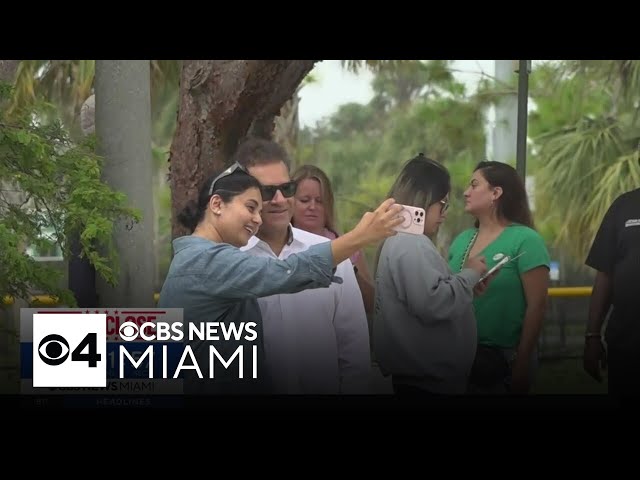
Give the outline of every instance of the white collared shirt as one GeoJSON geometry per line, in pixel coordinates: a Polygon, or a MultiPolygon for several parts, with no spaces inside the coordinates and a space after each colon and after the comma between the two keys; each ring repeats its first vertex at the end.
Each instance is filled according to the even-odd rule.
{"type": "MultiPolygon", "coordinates": [[[[335,275],[343,279],[343,284],[333,283],[327,288],[310,289],[293,294],[275,295],[258,299],[263,319],[265,360],[273,378],[276,394],[313,394],[368,393],[371,381],[371,362],[368,324],[361,295],[351,262],[347,259],[338,265],[335,275]]],[[[293,254],[304,251],[314,244],[330,241],[329,239],[290,226],[292,237],[277,258],[284,259],[293,254]]],[[[276,257],[269,244],[253,236],[243,250],[254,255],[276,257]]]]}

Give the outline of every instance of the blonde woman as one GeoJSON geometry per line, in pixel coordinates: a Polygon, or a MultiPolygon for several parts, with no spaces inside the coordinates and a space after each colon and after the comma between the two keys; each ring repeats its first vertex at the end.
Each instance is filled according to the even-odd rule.
{"type": "MultiPolygon", "coordinates": [[[[297,183],[297,190],[295,196],[295,206],[292,223],[295,227],[333,240],[339,236],[335,224],[334,198],[330,181],[326,174],[318,167],[311,165],[303,165],[294,172],[291,179],[297,183]]],[[[373,313],[373,307],[375,298],[373,282],[363,253],[360,249],[350,257],[362,296],[367,315],[373,313]]]]}

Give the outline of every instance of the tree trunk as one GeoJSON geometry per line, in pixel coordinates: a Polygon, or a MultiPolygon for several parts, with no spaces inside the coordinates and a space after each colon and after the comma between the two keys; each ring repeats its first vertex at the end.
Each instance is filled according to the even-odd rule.
{"type": "Polygon", "coordinates": [[[265,138],[271,138],[274,126],[274,120],[285,102],[290,99],[305,76],[314,66],[316,60],[191,60],[183,62],[180,86],[180,102],[176,130],[170,151],[170,181],[172,193],[172,239],[188,233],[177,221],[177,215],[190,200],[196,200],[201,183],[216,170],[223,168],[243,137],[249,134],[265,138]]]}
{"type": "Polygon", "coordinates": [[[15,74],[19,65],[20,60],[0,60],[0,81],[8,83],[13,83],[15,79],[15,74]]]}

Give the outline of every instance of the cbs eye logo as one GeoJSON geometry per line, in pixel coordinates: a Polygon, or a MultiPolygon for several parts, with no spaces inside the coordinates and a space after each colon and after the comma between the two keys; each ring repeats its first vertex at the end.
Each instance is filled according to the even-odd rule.
{"type": "MultiPolygon", "coordinates": [[[[55,334],[51,334],[42,339],[39,345],[38,353],[42,361],[48,365],[55,366],[63,364],[69,356],[70,349],[69,344],[65,338],[60,335],[55,334]]],[[[101,359],[101,355],[97,353],[97,333],[88,333],[72,352],[71,357],[71,361],[87,361],[90,368],[96,368],[99,360],[101,359]],[[85,348],[89,351],[84,352],[85,348]]]]}
{"type": "Polygon", "coordinates": [[[106,314],[33,314],[33,387],[106,387],[106,314]]]}
{"type": "Polygon", "coordinates": [[[128,321],[120,325],[118,332],[121,340],[129,342],[139,339],[147,341],[153,340],[156,338],[155,333],[156,324],[149,322],[144,323],[140,326],[134,322],[128,321]]]}
{"type": "Polygon", "coordinates": [[[119,329],[119,335],[121,339],[128,342],[134,340],[138,337],[139,331],[139,327],[133,322],[129,321],[122,324],[119,329]]]}

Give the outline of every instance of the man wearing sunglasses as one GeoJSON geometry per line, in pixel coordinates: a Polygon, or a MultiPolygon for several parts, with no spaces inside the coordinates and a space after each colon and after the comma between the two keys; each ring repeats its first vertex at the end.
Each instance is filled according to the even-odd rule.
{"type": "MultiPolygon", "coordinates": [[[[345,261],[336,268],[336,276],[342,278],[342,283],[334,283],[328,288],[308,290],[293,294],[279,295],[258,299],[263,317],[265,360],[273,377],[276,394],[328,394],[367,393],[371,380],[371,367],[368,325],[360,291],[350,261],[345,261]]],[[[290,226],[295,200],[296,185],[290,178],[288,157],[283,148],[274,142],[258,139],[248,139],[239,146],[234,159],[262,184],[262,224],[258,232],[243,249],[254,255],[269,256],[282,259],[329,239],[290,226]]]]}

